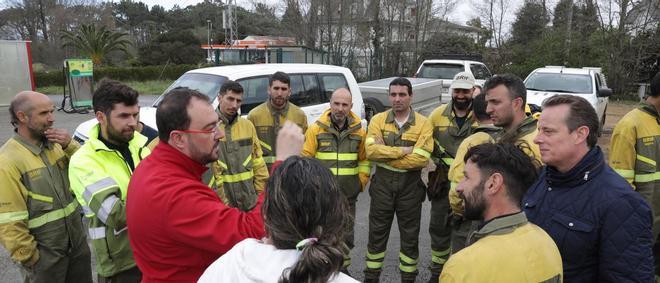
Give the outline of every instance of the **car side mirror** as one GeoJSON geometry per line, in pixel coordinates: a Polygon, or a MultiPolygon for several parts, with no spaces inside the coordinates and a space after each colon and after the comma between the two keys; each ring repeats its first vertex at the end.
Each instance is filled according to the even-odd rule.
{"type": "Polygon", "coordinates": [[[610,97],[612,94],[613,93],[611,89],[607,88],[601,88],[598,92],[597,96],[600,97],[610,97]]]}

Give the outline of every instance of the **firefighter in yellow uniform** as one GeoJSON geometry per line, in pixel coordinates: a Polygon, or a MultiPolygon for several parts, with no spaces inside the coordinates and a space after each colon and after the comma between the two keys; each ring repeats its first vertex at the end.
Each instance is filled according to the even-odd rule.
{"type": "Polygon", "coordinates": [[[646,104],[629,112],[618,122],[613,131],[610,147],[609,165],[622,176],[642,195],[652,208],[653,214],[653,234],[655,241],[654,253],[656,260],[656,274],[660,274],[659,264],[660,258],[658,240],[660,232],[660,171],[657,163],[660,159],[660,72],[651,81],[651,93],[646,99],[646,104]]]}
{"type": "Polygon", "coordinates": [[[336,176],[337,183],[342,191],[348,202],[351,216],[344,231],[344,242],[347,248],[344,255],[344,270],[350,265],[349,251],[354,247],[354,221],[358,194],[363,191],[369,179],[370,171],[370,164],[366,157],[364,145],[366,137],[366,132],[362,127],[360,117],[351,111],[352,105],[352,97],[350,92],[343,87],[334,91],[330,100],[330,108],[323,113],[315,123],[310,126],[305,135],[305,141],[302,151],[303,156],[316,158],[336,176]]]}
{"type": "Polygon", "coordinates": [[[270,77],[268,91],[269,99],[249,112],[247,119],[250,120],[256,129],[263,152],[263,158],[266,163],[269,173],[276,156],[275,144],[277,133],[287,120],[296,124],[303,129],[303,133],[307,128],[307,118],[305,113],[297,106],[289,102],[289,98],[291,94],[290,79],[286,73],[280,72],[276,72],[270,77]]]}
{"type": "Polygon", "coordinates": [[[470,73],[462,72],[456,74],[450,87],[452,92],[452,100],[447,104],[442,105],[434,110],[429,117],[433,128],[433,138],[435,145],[432,157],[437,169],[429,174],[429,183],[428,196],[431,203],[429,230],[431,241],[431,281],[436,281],[439,276],[446,261],[450,254],[450,243],[452,228],[450,227],[449,214],[450,210],[449,206],[448,195],[450,184],[448,180],[448,171],[454,160],[458,146],[463,140],[471,134],[473,129],[477,127],[472,111],[473,92],[475,91],[475,79],[470,73]]]}
{"type": "Polygon", "coordinates": [[[213,163],[213,181],[210,187],[215,188],[222,201],[229,206],[238,208],[244,211],[249,211],[256,205],[258,194],[263,191],[269,175],[265,162],[262,156],[262,150],[254,127],[250,121],[239,116],[238,111],[242,103],[243,89],[239,83],[232,81],[227,81],[222,85],[219,96],[218,115],[221,121],[220,128],[224,130],[225,135],[220,141],[218,161],[213,163]]]}
{"type": "Polygon", "coordinates": [[[432,127],[427,118],[411,109],[412,91],[411,83],[406,78],[396,78],[389,84],[389,99],[393,109],[375,115],[370,121],[366,143],[366,154],[368,159],[377,166],[370,184],[369,192],[371,199],[369,215],[369,232],[366,259],[365,282],[378,282],[383,265],[387,244],[394,215],[396,214],[400,233],[401,248],[399,254],[401,278],[403,282],[414,282],[417,274],[417,266],[419,253],[418,246],[422,202],[425,198],[425,185],[421,178],[421,169],[427,166],[433,148],[432,127]]]}
{"type": "Polygon", "coordinates": [[[66,130],[52,128],[54,107],[51,99],[40,93],[26,91],[17,94],[11,102],[9,109],[16,134],[0,148],[0,242],[14,261],[23,267],[26,282],[92,282],[90,251],[86,239],[80,215],[81,211],[78,203],[70,190],[67,170],[70,157],[79,147],[78,143],[72,140],[66,130]]]}
{"type": "Polygon", "coordinates": [[[453,255],[465,247],[469,233],[477,230],[481,221],[472,221],[464,218],[464,205],[456,190],[457,185],[463,180],[464,176],[463,172],[465,163],[464,158],[467,151],[474,146],[485,143],[494,143],[501,129],[493,125],[489,115],[486,112],[486,107],[485,94],[482,93],[475,96],[472,103],[473,114],[479,125],[473,132],[473,133],[462,141],[457,149],[455,158],[449,169],[448,178],[450,182],[449,198],[449,202],[451,209],[450,223],[452,228],[451,243],[451,254],[453,255]]]}
{"type": "Polygon", "coordinates": [[[535,166],[540,167],[542,163],[541,160],[539,146],[533,142],[538,132],[537,127],[537,121],[533,115],[527,115],[525,108],[528,107],[526,103],[526,89],[522,80],[518,76],[507,74],[494,76],[485,83],[484,90],[486,94],[487,107],[486,111],[490,116],[495,126],[503,128],[503,131],[497,142],[513,143],[535,160],[535,166]]]}

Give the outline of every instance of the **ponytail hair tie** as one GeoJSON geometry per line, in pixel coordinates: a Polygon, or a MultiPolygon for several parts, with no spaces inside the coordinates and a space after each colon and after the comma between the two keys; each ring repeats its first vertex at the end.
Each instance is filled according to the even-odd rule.
{"type": "Polygon", "coordinates": [[[300,241],[296,244],[296,249],[299,251],[301,251],[306,247],[313,244],[318,241],[318,239],[314,237],[310,238],[307,238],[300,241]]]}

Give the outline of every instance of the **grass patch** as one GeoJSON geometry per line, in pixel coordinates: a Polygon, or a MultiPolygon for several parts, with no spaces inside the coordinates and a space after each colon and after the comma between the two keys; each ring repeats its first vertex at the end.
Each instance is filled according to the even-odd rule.
{"type": "MultiPolygon", "coordinates": [[[[128,81],[123,83],[134,89],[143,95],[160,95],[170,84],[171,86],[172,81],[156,80],[146,81],[142,82],[136,81],[128,81]]],[[[49,86],[45,87],[40,87],[35,90],[45,94],[62,94],[63,90],[63,86],[49,86]]]]}

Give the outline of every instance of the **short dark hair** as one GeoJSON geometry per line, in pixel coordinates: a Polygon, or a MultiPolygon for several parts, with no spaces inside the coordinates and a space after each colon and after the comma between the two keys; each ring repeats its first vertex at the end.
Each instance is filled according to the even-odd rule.
{"type": "Polygon", "coordinates": [[[512,100],[519,97],[522,99],[521,109],[524,109],[526,104],[526,88],[523,81],[517,76],[510,74],[503,74],[501,75],[496,75],[487,80],[484,85],[484,91],[487,92],[492,89],[500,85],[504,85],[508,90],[509,98],[512,100]]]}
{"type": "Polygon", "coordinates": [[[487,102],[485,98],[485,93],[482,92],[473,98],[472,105],[472,109],[475,117],[479,120],[486,120],[490,119],[490,115],[486,112],[487,104],[487,102]]]}
{"type": "Polygon", "coordinates": [[[269,77],[269,86],[273,86],[272,85],[274,81],[279,81],[288,85],[289,87],[290,85],[290,79],[289,75],[283,72],[279,71],[278,71],[269,77]]]}
{"type": "Polygon", "coordinates": [[[538,173],[531,158],[518,147],[510,143],[485,143],[469,148],[464,158],[464,163],[470,161],[476,164],[481,173],[482,177],[489,176],[494,173],[499,173],[503,176],[507,191],[507,195],[512,202],[519,206],[523,197],[530,186],[536,181],[538,173]]]}
{"type": "Polygon", "coordinates": [[[398,77],[391,81],[388,87],[388,92],[390,87],[394,85],[401,86],[406,86],[408,91],[408,94],[411,95],[413,94],[411,82],[407,79],[403,77],[398,77]]]}
{"type": "Polygon", "coordinates": [[[567,115],[564,120],[570,132],[572,132],[582,126],[587,126],[589,129],[589,134],[587,138],[587,145],[591,148],[595,146],[597,142],[599,129],[600,125],[599,120],[594,108],[591,105],[586,99],[578,96],[570,95],[557,95],[546,99],[543,103],[543,109],[554,106],[565,105],[569,105],[569,110],[567,115]]]}
{"type": "Polygon", "coordinates": [[[650,96],[651,96],[655,97],[660,96],[660,72],[658,72],[652,79],[650,83],[650,96]]]}
{"type": "Polygon", "coordinates": [[[221,86],[220,93],[221,96],[225,94],[229,91],[231,91],[238,94],[243,94],[244,92],[242,85],[236,82],[231,80],[228,80],[221,86]]]}
{"type": "Polygon", "coordinates": [[[339,271],[343,263],[343,254],[341,248],[343,241],[343,231],[351,216],[347,212],[348,207],[345,198],[332,173],[317,160],[312,158],[294,156],[285,160],[275,171],[268,181],[265,200],[262,207],[265,229],[274,246],[278,249],[294,249],[301,240],[312,238],[318,239],[304,246],[297,261],[293,266],[284,270],[278,282],[327,282],[333,274],[339,271]]]}
{"type": "Polygon", "coordinates": [[[93,94],[92,103],[94,113],[99,111],[107,115],[113,110],[115,105],[121,103],[125,104],[127,106],[137,105],[139,93],[130,87],[118,81],[105,78],[100,81],[97,88],[93,94]]]}
{"type": "Polygon", "coordinates": [[[160,141],[168,142],[170,133],[174,130],[185,130],[190,126],[191,120],[190,116],[187,111],[187,108],[193,98],[195,98],[210,103],[210,99],[205,95],[196,90],[190,89],[186,87],[177,87],[168,92],[158,106],[156,113],[156,123],[158,128],[160,141]]]}

